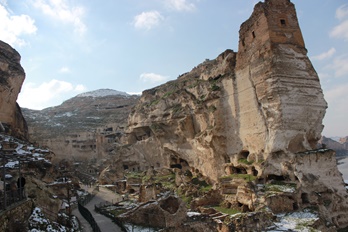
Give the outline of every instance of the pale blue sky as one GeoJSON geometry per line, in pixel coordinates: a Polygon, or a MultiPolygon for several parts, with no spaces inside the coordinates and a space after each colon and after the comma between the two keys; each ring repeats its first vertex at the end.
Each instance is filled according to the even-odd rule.
{"type": "MultiPolygon", "coordinates": [[[[239,26],[250,16],[254,5],[259,1],[251,0],[101,0],[0,0],[0,39],[12,45],[22,56],[22,65],[26,72],[26,79],[18,100],[20,106],[35,109],[40,109],[60,104],[64,101],[82,92],[103,88],[109,88],[127,92],[137,93],[176,78],[181,74],[187,72],[206,59],[214,59],[227,48],[237,51],[239,26]]],[[[296,6],[300,24],[311,60],[320,77],[325,96],[329,106],[324,122],[324,136],[348,136],[347,116],[348,112],[348,22],[348,5],[346,0],[291,0],[296,6]]]]}

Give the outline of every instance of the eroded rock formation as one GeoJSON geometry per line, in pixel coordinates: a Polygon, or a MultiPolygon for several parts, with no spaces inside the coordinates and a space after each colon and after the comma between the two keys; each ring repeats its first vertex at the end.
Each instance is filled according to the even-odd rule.
{"type": "Polygon", "coordinates": [[[21,110],[16,101],[19,93],[21,89],[22,84],[25,78],[25,73],[20,63],[21,58],[18,52],[9,45],[1,41],[0,42],[0,132],[2,131],[15,136],[22,139],[28,139],[28,130],[26,122],[22,115],[21,110]]]}
{"type": "Polygon", "coordinates": [[[176,80],[150,90],[146,90],[129,118],[130,137],[128,141],[142,151],[153,166],[157,164],[168,166],[177,158],[184,159],[191,166],[197,168],[205,175],[215,180],[224,172],[223,166],[227,163],[234,163],[243,158],[256,162],[264,161],[271,155],[278,152],[293,153],[314,149],[323,129],[322,121],[327,107],[316,72],[308,59],[301,32],[298,24],[294,5],[288,1],[266,1],[255,6],[254,13],[240,28],[239,53],[228,50],[212,61],[206,61],[176,80]]]}
{"type": "MultiPolygon", "coordinates": [[[[340,227],[348,227],[348,196],[336,164],[333,151],[329,150],[314,151],[320,138],[323,127],[322,122],[327,106],[320,84],[319,78],[308,57],[298,22],[294,5],[288,0],[268,0],[257,4],[251,17],[241,25],[238,54],[228,49],[214,60],[207,60],[176,80],[143,92],[142,97],[129,116],[128,127],[127,145],[118,148],[117,159],[122,162],[128,160],[121,157],[130,158],[135,161],[132,165],[136,170],[145,170],[150,166],[156,168],[173,168],[176,172],[176,186],[186,186],[184,173],[188,172],[201,177],[219,189],[224,202],[231,207],[236,206],[244,212],[261,210],[265,207],[276,213],[294,211],[318,204],[318,211],[321,219],[329,225],[340,227]]],[[[200,206],[200,201],[195,201],[196,206],[200,206]]]]}

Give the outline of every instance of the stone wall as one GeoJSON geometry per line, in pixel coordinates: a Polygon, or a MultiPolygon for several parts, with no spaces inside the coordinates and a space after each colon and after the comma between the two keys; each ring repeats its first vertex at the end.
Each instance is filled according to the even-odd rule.
{"type": "Polygon", "coordinates": [[[6,211],[0,212],[0,231],[24,231],[24,229],[26,229],[28,224],[28,220],[32,212],[33,206],[33,202],[29,200],[27,201],[21,202],[17,204],[10,206],[6,211]]]}

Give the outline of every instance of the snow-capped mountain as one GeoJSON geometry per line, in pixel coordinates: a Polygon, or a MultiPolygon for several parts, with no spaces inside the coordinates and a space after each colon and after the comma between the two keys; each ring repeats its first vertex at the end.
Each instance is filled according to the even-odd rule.
{"type": "Polygon", "coordinates": [[[118,95],[123,96],[131,96],[125,92],[123,92],[111,89],[98,89],[98,90],[82,93],[76,96],[77,97],[91,97],[95,98],[99,97],[112,96],[118,95]]]}

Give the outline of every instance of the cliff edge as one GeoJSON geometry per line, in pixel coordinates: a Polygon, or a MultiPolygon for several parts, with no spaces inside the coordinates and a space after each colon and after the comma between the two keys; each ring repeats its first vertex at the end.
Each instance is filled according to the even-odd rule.
{"type": "Polygon", "coordinates": [[[25,73],[20,63],[21,58],[18,52],[9,45],[1,41],[0,42],[0,124],[0,131],[4,132],[19,138],[27,140],[28,138],[28,128],[25,120],[23,116],[20,108],[16,101],[22,85],[24,81],[25,77],[25,73]]]}

